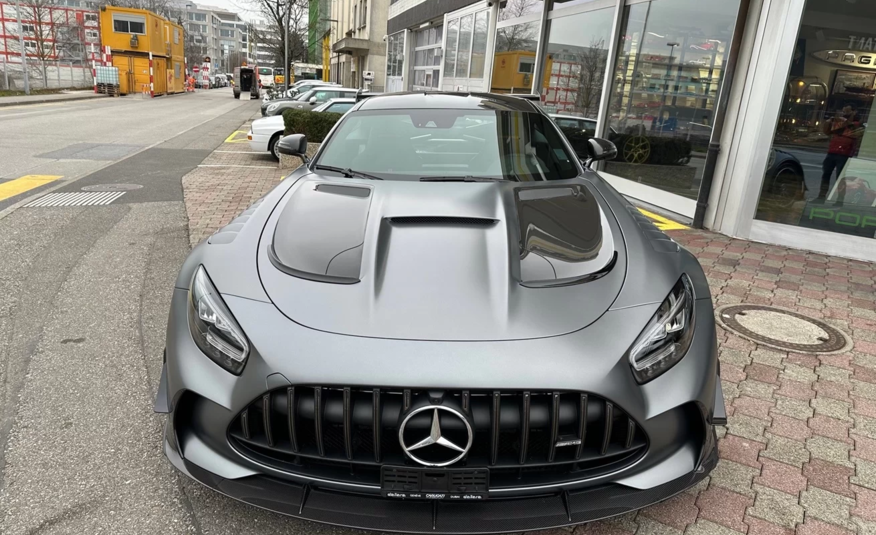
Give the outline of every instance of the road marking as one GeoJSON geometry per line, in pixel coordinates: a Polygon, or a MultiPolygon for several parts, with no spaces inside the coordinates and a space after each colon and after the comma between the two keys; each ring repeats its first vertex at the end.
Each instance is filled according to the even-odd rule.
{"type": "Polygon", "coordinates": [[[224,143],[244,143],[250,141],[246,137],[249,133],[246,131],[237,130],[229,135],[225,140],[224,143]],[[239,134],[244,134],[244,139],[238,139],[235,137],[239,134]]]}
{"type": "Polygon", "coordinates": [[[4,183],[0,183],[0,201],[12,197],[62,178],[62,175],[26,175],[4,183]]]}
{"type": "Polygon", "coordinates": [[[688,227],[680,223],[671,220],[649,211],[639,208],[640,213],[653,220],[656,226],[662,231],[687,229],[688,227]]]}
{"type": "Polygon", "coordinates": [[[87,206],[105,205],[109,204],[127,192],[79,192],[57,193],[50,193],[24,206],[26,207],[87,206]]]}

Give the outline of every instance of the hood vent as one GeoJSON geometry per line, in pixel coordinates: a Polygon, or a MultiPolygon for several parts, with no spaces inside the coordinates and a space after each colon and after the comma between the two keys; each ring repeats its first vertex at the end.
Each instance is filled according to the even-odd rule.
{"type": "Polygon", "coordinates": [[[389,218],[390,223],[397,225],[416,225],[420,226],[429,225],[427,226],[437,225],[441,226],[452,225],[479,227],[481,228],[493,226],[497,221],[493,219],[483,218],[444,216],[404,216],[402,217],[395,217],[389,218]]]}

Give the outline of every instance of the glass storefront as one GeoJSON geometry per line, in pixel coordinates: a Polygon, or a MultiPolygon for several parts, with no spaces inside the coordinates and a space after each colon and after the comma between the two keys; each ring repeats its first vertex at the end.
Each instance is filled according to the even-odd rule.
{"type": "Polygon", "coordinates": [[[759,220],[868,238],[876,238],[876,129],[868,126],[876,95],[876,30],[869,36],[863,28],[876,27],[876,6],[824,0],[809,0],[805,8],[777,122],[755,218],[759,220]],[[819,15],[828,12],[832,15],[829,21],[819,15]]]}
{"type": "Polygon", "coordinates": [[[508,26],[500,27],[497,32],[491,84],[491,91],[497,93],[506,93],[531,94],[539,35],[540,22],[527,22],[508,26]]]}
{"type": "Polygon", "coordinates": [[[392,92],[401,91],[402,87],[404,68],[404,54],[405,32],[398,32],[387,37],[386,54],[387,58],[386,77],[386,92],[392,92]]]}
{"type": "Polygon", "coordinates": [[[441,48],[443,32],[443,26],[439,24],[413,33],[412,37],[414,49],[411,70],[411,89],[418,91],[433,90],[439,87],[441,59],[441,48]]]}
{"type": "Polygon", "coordinates": [[[446,90],[465,89],[476,91],[483,91],[484,77],[484,69],[489,28],[489,8],[455,15],[450,13],[446,19],[446,37],[444,45],[444,61],[443,82],[446,90]]]}
{"type": "Polygon", "coordinates": [[[739,0],[653,0],[624,7],[622,28],[618,38],[618,53],[612,75],[608,117],[609,130],[606,135],[618,146],[618,159],[606,163],[606,172],[694,200],[699,190],[714,118],[714,112],[739,6],[739,0]]]}

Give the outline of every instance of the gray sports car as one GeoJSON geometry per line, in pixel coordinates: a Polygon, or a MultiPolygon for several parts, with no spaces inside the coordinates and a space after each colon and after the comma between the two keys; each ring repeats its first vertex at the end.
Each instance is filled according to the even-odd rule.
{"type": "Polygon", "coordinates": [[[713,309],[706,278],[696,259],[655,227],[590,168],[591,161],[613,157],[614,145],[596,138],[589,142],[590,158],[581,163],[553,121],[528,99],[494,94],[421,93],[376,96],[360,101],[338,122],[310,161],[304,135],[287,136],[280,141],[281,151],[307,161],[252,207],[192,251],[176,281],[167,334],[166,355],[155,410],[168,413],[164,450],[174,467],[205,485],[246,503],[304,519],[382,531],[472,533],[519,531],[574,524],[615,515],[664,500],[703,479],[717,463],[715,425],[727,423],[719,377],[713,309]]]}

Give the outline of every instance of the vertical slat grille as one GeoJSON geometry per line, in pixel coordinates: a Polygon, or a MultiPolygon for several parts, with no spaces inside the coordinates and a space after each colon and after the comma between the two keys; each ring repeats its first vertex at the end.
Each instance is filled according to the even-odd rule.
{"type": "Polygon", "coordinates": [[[552,395],[551,405],[550,426],[550,444],[549,449],[548,462],[553,462],[556,454],[556,447],[559,431],[560,393],[555,391],[552,395]]]}
{"type": "Polygon", "coordinates": [[[348,460],[353,460],[352,434],[353,431],[352,426],[351,392],[351,388],[344,388],[343,395],[343,423],[344,441],[345,453],[348,460]]]}
{"type": "Polygon", "coordinates": [[[530,392],[522,392],[521,422],[520,455],[519,462],[521,465],[525,464],[527,458],[530,426],[531,398],[530,392]]]}
{"type": "Polygon", "coordinates": [[[604,427],[604,436],[600,452],[601,456],[606,454],[609,446],[612,433],[614,407],[612,403],[606,400],[605,404],[604,427]]]}
{"type": "Polygon", "coordinates": [[[491,427],[490,458],[490,465],[495,465],[497,461],[499,444],[500,424],[501,393],[499,391],[495,391],[492,395],[491,427]]]}
{"type": "MultiPolygon", "coordinates": [[[[254,451],[258,462],[271,464],[271,459],[284,459],[276,468],[297,473],[309,466],[313,476],[360,482],[371,473],[379,473],[380,463],[392,466],[417,466],[404,452],[399,441],[399,423],[414,409],[436,403],[460,410],[471,427],[473,443],[464,460],[452,467],[491,467],[491,476],[512,478],[518,483],[531,472],[541,479],[552,473],[579,476],[619,467],[643,454],[647,446],[647,437],[629,413],[605,399],[589,393],[550,391],[451,391],[359,387],[355,386],[296,386],[281,388],[261,395],[242,411],[229,428],[230,439],[245,456],[254,451]]],[[[429,434],[432,411],[422,411],[409,424],[406,441],[420,441],[429,434]]],[[[464,440],[465,432],[452,417],[442,421],[442,434],[457,443],[464,440]]]]}
{"type": "Polygon", "coordinates": [[[317,449],[319,456],[324,458],[325,454],[324,438],[322,427],[323,420],[322,387],[314,387],[314,409],[315,437],[317,449]]]}
{"type": "Polygon", "coordinates": [[[580,459],[581,455],[582,455],[587,436],[587,420],[588,396],[584,393],[580,394],[578,410],[578,438],[580,441],[576,449],[575,460],[580,459]]]}
{"type": "Polygon", "coordinates": [[[297,407],[296,402],[295,387],[287,387],[287,417],[290,440],[291,449],[293,453],[298,453],[299,449],[298,446],[296,422],[297,414],[297,407]]]}
{"type": "Polygon", "coordinates": [[[381,393],[380,389],[375,388],[372,393],[372,427],[373,439],[374,459],[377,464],[381,461],[381,431],[382,427],[381,422],[381,393]]]}
{"type": "Polygon", "coordinates": [[[263,396],[262,401],[263,424],[265,432],[266,439],[269,446],[273,446],[274,444],[272,429],[271,414],[272,413],[271,406],[271,393],[269,392],[263,396]]]}

